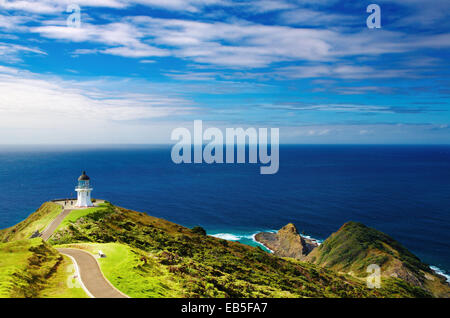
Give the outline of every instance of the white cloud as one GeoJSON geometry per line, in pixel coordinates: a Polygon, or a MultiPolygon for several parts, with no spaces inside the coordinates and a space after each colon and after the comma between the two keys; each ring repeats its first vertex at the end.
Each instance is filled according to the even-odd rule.
{"type": "Polygon", "coordinates": [[[34,13],[45,14],[51,14],[64,12],[69,4],[77,3],[81,8],[86,7],[103,7],[120,9],[136,5],[141,5],[172,10],[192,12],[199,12],[204,6],[219,5],[228,5],[228,1],[222,0],[79,0],[75,1],[71,0],[0,0],[0,7],[1,7],[7,10],[16,10],[34,13]]]}
{"type": "Polygon", "coordinates": [[[23,26],[21,25],[32,20],[32,18],[27,16],[15,15],[0,15],[0,29],[3,29],[7,31],[17,31],[24,30],[23,26]]]}
{"type": "Polygon", "coordinates": [[[0,144],[21,144],[44,143],[69,144],[126,143],[169,143],[171,130],[180,125],[180,119],[197,110],[190,101],[167,92],[157,93],[141,93],[128,91],[126,80],[98,79],[94,81],[70,81],[59,78],[35,74],[10,67],[0,66],[0,144]],[[123,89],[118,91],[117,86],[123,89]]]}
{"type": "Polygon", "coordinates": [[[279,15],[278,21],[282,24],[287,24],[305,26],[321,26],[325,28],[342,27],[359,21],[360,23],[361,18],[359,15],[358,17],[347,15],[341,14],[337,14],[329,12],[316,10],[312,10],[307,8],[301,8],[299,9],[291,10],[283,12],[279,15]]]}
{"type": "Polygon", "coordinates": [[[261,0],[257,1],[251,1],[238,3],[235,5],[245,8],[249,11],[255,13],[263,13],[277,11],[292,10],[296,8],[295,4],[284,1],[276,0],[261,0]]]}
{"type": "Polygon", "coordinates": [[[101,53],[135,58],[155,56],[166,56],[170,54],[167,51],[144,43],[140,40],[144,35],[140,30],[131,24],[127,23],[112,23],[104,25],[96,25],[84,23],[82,28],[74,28],[61,25],[48,25],[30,28],[31,32],[39,33],[44,37],[74,42],[87,42],[105,44],[103,45],[113,46],[105,49],[79,49],[73,53],[77,54],[101,53]]]}
{"type": "Polygon", "coordinates": [[[170,54],[165,50],[159,49],[155,47],[150,46],[146,44],[139,43],[139,44],[131,46],[116,47],[103,50],[100,51],[101,53],[119,56],[136,58],[149,57],[166,56],[170,54]]]}
{"type": "MultiPolygon", "coordinates": [[[[75,50],[74,54],[108,54],[134,58],[173,56],[199,63],[234,68],[256,68],[265,67],[277,62],[324,62],[333,62],[353,56],[376,56],[388,53],[403,53],[421,49],[442,49],[450,47],[450,34],[418,35],[408,35],[383,29],[375,31],[363,29],[350,33],[324,25],[325,28],[313,28],[258,24],[236,19],[225,22],[202,22],[179,19],[165,19],[142,16],[115,18],[113,23],[95,24],[89,21],[83,21],[81,28],[67,28],[65,19],[53,20],[41,20],[41,26],[27,27],[26,31],[39,34],[43,37],[62,41],[95,43],[99,46],[95,48],[75,50]]],[[[152,6],[162,6],[175,10],[199,8],[210,5],[229,5],[229,1],[213,0],[191,0],[187,1],[175,0],[165,1],[141,0],[137,1],[106,0],[98,2],[91,0],[84,0],[79,4],[115,7],[121,8],[136,3],[152,6]]],[[[312,25],[321,25],[327,22],[342,21],[346,17],[327,12],[304,8],[284,12],[282,16],[286,21],[301,25],[305,21],[313,21],[312,25]]],[[[259,3],[254,2],[250,5],[259,6],[259,10],[273,10],[293,5],[282,1],[267,0],[259,3]]],[[[0,26],[7,28],[17,27],[21,22],[0,18],[0,26]]],[[[345,70],[336,70],[331,73],[350,73],[345,70]]],[[[54,3],[61,5],[69,2],[60,0],[54,3]]],[[[20,1],[12,2],[19,6],[20,1]]],[[[306,4],[301,0],[300,5],[306,4]]]]}
{"type": "MultiPolygon", "coordinates": [[[[243,21],[226,23],[222,22],[200,22],[176,19],[163,19],[140,16],[123,18],[121,21],[102,25],[85,24],[79,29],[56,25],[49,25],[31,28],[32,32],[38,33],[45,37],[76,42],[88,42],[99,43],[111,47],[104,49],[98,49],[94,52],[132,57],[163,56],[172,55],[199,63],[241,68],[265,67],[275,62],[286,61],[335,61],[341,58],[358,55],[373,56],[389,53],[403,53],[418,49],[437,49],[450,47],[450,34],[405,37],[404,33],[380,30],[375,33],[366,30],[356,33],[341,33],[335,30],[331,30],[262,25],[243,21]]],[[[347,70],[343,67],[334,71],[338,73],[348,73],[352,70],[347,70]]],[[[355,67],[352,71],[364,69],[355,67]]],[[[94,51],[84,51],[89,53],[94,51]]]]}
{"type": "Polygon", "coordinates": [[[229,2],[224,0],[162,0],[164,1],[158,0],[131,0],[127,1],[130,5],[135,4],[140,4],[152,7],[157,7],[172,10],[194,12],[199,12],[203,7],[215,5],[222,5],[226,6],[229,5],[229,2]]]}
{"type": "Polygon", "coordinates": [[[139,63],[146,64],[152,64],[156,62],[157,61],[151,60],[140,60],[139,63]]]}
{"type": "Polygon", "coordinates": [[[403,144],[407,143],[416,144],[420,143],[431,144],[438,144],[447,143],[449,135],[447,132],[444,133],[437,131],[438,125],[428,124],[413,124],[407,125],[385,124],[368,124],[357,123],[353,124],[329,125],[311,125],[283,127],[280,129],[281,143],[287,142],[305,144],[382,144],[403,144]]]}
{"type": "Polygon", "coordinates": [[[27,12],[41,14],[52,14],[64,12],[67,8],[68,5],[75,3],[82,7],[84,6],[89,7],[100,7],[119,8],[123,8],[128,5],[128,1],[116,0],[79,0],[75,1],[71,0],[0,0],[0,7],[1,7],[7,10],[14,10],[27,12]]]}
{"type": "Polygon", "coordinates": [[[292,105],[278,105],[264,106],[272,109],[284,110],[301,111],[320,111],[341,112],[364,113],[393,113],[395,112],[392,107],[388,106],[370,105],[366,105],[356,104],[358,105],[350,104],[330,104],[308,105],[292,105]]]}
{"type": "MultiPolygon", "coordinates": [[[[89,88],[93,83],[66,81],[59,78],[45,78],[9,67],[0,66],[0,117],[2,122],[6,122],[12,117],[16,117],[34,119],[38,125],[42,119],[44,124],[57,118],[78,121],[83,120],[92,121],[124,121],[160,118],[189,112],[193,109],[188,101],[183,98],[152,94],[113,92],[89,88]]],[[[104,86],[109,84],[103,83],[104,86]]]]}
{"type": "Polygon", "coordinates": [[[290,66],[277,69],[273,72],[280,77],[293,78],[322,78],[320,77],[329,78],[354,79],[385,78],[396,78],[408,76],[412,76],[408,70],[378,70],[368,66],[359,66],[344,64],[337,64],[331,65],[322,64],[318,65],[296,66],[290,66]]]}
{"type": "Polygon", "coordinates": [[[8,43],[1,43],[0,41],[0,60],[1,60],[8,63],[20,62],[21,60],[20,55],[24,53],[30,53],[42,55],[47,55],[47,54],[39,49],[31,47],[28,47],[20,45],[8,43]]]}
{"type": "Polygon", "coordinates": [[[31,1],[33,0],[16,1],[0,0],[0,7],[1,7],[7,10],[17,10],[29,12],[36,13],[44,14],[53,13],[58,10],[59,6],[58,2],[52,3],[49,1],[31,1]]]}
{"type": "Polygon", "coordinates": [[[176,72],[172,72],[170,73],[166,73],[165,75],[171,78],[184,81],[214,81],[218,75],[216,73],[210,72],[192,72],[184,73],[176,72]]]}

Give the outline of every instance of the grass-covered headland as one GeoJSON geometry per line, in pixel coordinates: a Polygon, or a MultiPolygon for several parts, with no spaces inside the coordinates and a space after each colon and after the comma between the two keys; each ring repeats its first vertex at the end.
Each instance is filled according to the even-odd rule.
{"type": "MultiPolygon", "coordinates": [[[[0,232],[0,251],[8,251],[1,255],[0,295],[4,297],[53,297],[55,294],[48,285],[58,283],[58,272],[56,263],[64,260],[53,247],[71,247],[80,248],[95,254],[101,249],[107,257],[99,259],[102,272],[115,287],[131,297],[429,297],[433,295],[430,291],[399,278],[383,276],[381,289],[369,289],[363,279],[342,269],[336,270],[315,262],[303,262],[293,259],[277,257],[257,248],[208,236],[198,228],[192,230],[165,220],[105,203],[100,208],[72,212],[48,242],[44,243],[39,239],[29,240],[22,232],[29,230],[24,222],[12,228],[0,232]],[[24,278],[27,285],[33,285],[35,291],[27,294],[19,289],[13,292],[8,288],[12,270],[5,272],[4,268],[9,268],[15,264],[19,266],[14,271],[26,273],[41,268],[42,273],[31,274],[36,280],[24,278]],[[21,260],[30,260],[35,252],[31,251],[29,244],[37,244],[42,249],[40,263],[20,267],[21,260]],[[42,282],[39,277],[47,277],[48,284],[42,282]],[[13,249],[8,246],[24,246],[20,249],[13,249]],[[4,257],[9,257],[7,263],[3,262],[4,257]]],[[[86,296],[81,292],[77,295],[65,295],[69,297],[86,296]]],[[[44,218],[41,207],[36,213],[44,218]]],[[[29,219],[38,218],[32,215],[29,219]]],[[[44,207],[53,203],[45,203],[44,207]]],[[[48,214],[53,210],[48,208],[48,214]]]]}

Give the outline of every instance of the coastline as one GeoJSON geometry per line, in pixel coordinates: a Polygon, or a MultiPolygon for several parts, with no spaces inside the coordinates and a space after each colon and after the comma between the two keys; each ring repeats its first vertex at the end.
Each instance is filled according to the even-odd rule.
{"type": "Polygon", "coordinates": [[[450,274],[448,273],[444,270],[436,266],[432,265],[428,266],[437,274],[442,276],[446,278],[447,283],[449,283],[450,285],[450,274]]]}
{"type": "Polygon", "coordinates": [[[195,179],[186,178],[201,168],[197,166],[185,166],[187,176],[177,174],[165,161],[167,150],[148,147],[129,146],[94,149],[79,146],[75,152],[64,148],[44,147],[47,152],[31,151],[26,147],[20,150],[4,153],[3,168],[6,174],[0,181],[4,189],[10,189],[0,205],[0,228],[9,228],[20,222],[33,212],[49,197],[64,197],[73,195],[72,185],[62,181],[73,178],[71,169],[84,160],[91,163],[96,175],[101,176],[101,182],[93,193],[100,189],[120,205],[132,209],[145,212],[190,227],[201,225],[207,230],[216,230],[224,233],[247,232],[248,236],[257,231],[276,228],[280,221],[278,197],[294,198],[299,189],[305,190],[299,199],[283,203],[283,219],[299,224],[308,221],[302,229],[315,238],[325,238],[339,226],[338,218],[351,219],[355,212],[362,223],[375,225],[399,238],[425,262],[435,265],[450,274],[450,256],[447,243],[450,239],[445,227],[449,221],[448,207],[450,198],[442,185],[449,183],[441,177],[442,169],[431,163],[438,162],[447,165],[448,161],[442,161],[442,153],[449,153],[450,147],[434,147],[425,151],[420,147],[391,147],[388,153],[384,147],[351,148],[326,146],[321,150],[317,147],[279,147],[286,161],[283,171],[275,178],[261,178],[259,188],[264,189],[272,187],[274,191],[252,192],[251,201],[245,191],[255,186],[252,168],[241,177],[239,169],[226,169],[230,180],[239,180],[233,189],[222,187],[224,178],[221,169],[206,167],[207,173],[198,175],[195,179]],[[380,176],[389,180],[389,188],[383,188],[383,184],[374,179],[372,185],[381,194],[391,192],[396,197],[402,198],[402,209],[410,211],[408,224],[397,226],[391,220],[400,220],[405,216],[396,208],[396,201],[389,196],[387,201],[376,205],[364,200],[349,201],[345,193],[336,193],[339,189],[335,182],[343,172],[348,176],[349,186],[359,192],[372,176],[370,170],[380,164],[397,167],[394,175],[410,185],[420,197],[423,206],[415,208],[391,173],[380,172],[380,176]],[[325,164],[330,169],[305,170],[305,178],[292,178],[296,164],[294,159],[306,153],[311,155],[305,159],[306,164],[325,164]],[[405,174],[404,159],[411,164],[423,164],[427,178],[422,179],[419,185],[412,183],[415,174],[405,174]],[[217,203],[208,192],[193,197],[189,187],[181,186],[185,183],[216,193],[221,205],[219,214],[217,203]],[[348,166],[338,158],[355,161],[363,169],[359,175],[351,170],[337,170],[348,166]],[[149,162],[144,171],[132,168],[134,162],[142,162],[151,156],[155,160],[149,162]],[[367,156],[367,151],[376,151],[379,155],[368,164],[360,159],[367,156]],[[42,181],[32,176],[40,169],[47,177],[46,186],[42,188],[42,181]],[[52,156],[47,154],[53,154],[62,159],[57,174],[54,170],[52,156]],[[167,172],[174,182],[160,184],[162,170],[167,172]],[[180,192],[180,197],[173,202],[169,199],[172,192],[180,192]],[[329,186],[313,180],[322,180],[332,175],[329,186]],[[117,174],[110,173],[117,168],[116,164],[123,165],[124,170],[117,174]],[[422,195],[422,188],[433,191],[434,196],[422,195]],[[118,184],[129,184],[120,196],[118,184]],[[433,218],[429,218],[427,206],[433,206],[433,218]],[[321,151],[327,151],[331,157],[322,156],[321,151]],[[33,191],[24,192],[24,185],[33,191]],[[350,150],[355,157],[346,156],[350,150]],[[386,155],[396,152],[395,158],[386,155]],[[312,189],[307,185],[312,183],[316,186],[312,189]],[[19,184],[10,180],[20,180],[19,184]],[[318,199],[312,203],[310,198],[318,199]],[[372,216],[377,215],[376,221],[372,216]]]}
{"type": "Polygon", "coordinates": [[[259,233],[254,233],[252,237],[253,241],[265,247],[266,249],[270,251],[270,253],[274,254],[275,252],[267,246],[262,242],[260,242],[256,239],[256,235],[259,233]]]}
{"type": "MultiPolygon", "coordinates": [[[[209,235],[218,238],[230,241],[239,242],[246,245],[253,246],[257,246],[262,248],[266,251],[272,254],[275,252],[269,248],[262,243],[257,241],[255,238],[256,234],[260,233],[261,231],[238,232],[213,231],[207,231],[209,235]],[[211,232],[213,234],[209,234],[211,232]]],[[[277,232],[274,230],[268,230],[271,232],[277,232]]]]}
{"type": "MultiPolygon", "coordinates": [[[[218,238],[230,241],[239,242],[246,245],[255,246],[260,246],[269,253],[273,254],[276,253],[262,242],[259,242],[256,238],[256,234],[263,232],[273,233],[277,233],[277,230],[261,230],[263,231],[251,232],[241,232],[237,233],[221,231],[220,233],[208,234],[209,235],[218,238]],[[255,244],[248,244],[247,240],[252,242],[255,244]]],[[[450,273],[445,270],[438,267],[434,265],[429,265],[430,269],[431,269],[437,274],[442,276],[446,278],[446,282],[450,284],[450,273]]],[[[300,234],[302,237],[310,240],[317,243],[320,247],[324,240],[314,238],[308,235],[300,234]]]]}
{"type": "MultiPolygon", "coordinates": [[[[98,227],[96,232],[89,231],[98,224],[97,213],[92,213],[93,217],[85,218],[85,222],[91,226],[86,226],[80,222],[73,222],[74,229],[66,232],[76,240],[80,232],[86,238],[108,236],[131,249],[135,248],[145,260],[151,256],[160,260],[161,265],[172,266],[174,257],[168,251],[174,250],[176,254],[186,256],[182,264],[189,266],[194,263],[204,269],[204,258],[201,253],[217,253],[215,258],[219,262],[207,260],[208,273],[215,276],[214,268],[223,269],[222,262],[232,261],[231,265],[247,284],[253,284],[251,280],[247,281],[249,269],[261,273],[254,278],[259,282],[261,277],[268,277],[263,280],[272,279],[274,286],[284,291],[283,286],[277,285],[280,280],[287,280],[284,275],[292,275],[290,281],[295,284],[298,270],[278,271],[279,265],[283,268],[303,266],[303,272],[310,283],[318,288],[316,292],[324,297],[328,297],[330,276],[333,286],[340,269],[333,267],[328,274],[321,279],[317,279],[318,268],[329,267],[324,264],[318,264],[312,259],[305,258],[317,245],[313,246],[304,240],[319,242],[304,233],[300,235],[294,223],[289,223],[278,231],[258,232],[254,228],[249,230],[234,228],[234,231],[219,231],[210,233],[207,238],[205,229],[188,228],[166,220],[148,216],[144,213],[130,210],[109,204],[107,213],[101,214],[102,218],[110,223],[98,227]],[[127,234],[142,237],[150,245],[158,247],[149,254],[143,250],[139,252],[142,244],[136,240],[124,240],[121,232],[115,231],[123,224],[127,224],[129,228],[125,228],[127,234]],[[187,236],[183,238],[190,243],[194,252],[189,257],[184,254],[183,246],[179,245],[179,232],[187,236]],[[264,248],[257,249],[243,246],[248,245],[256,246],[255,244],[264,248]],[[154,230],[148,231],[148,226],[157,229],[157,234],[153,236],[154,230]],[[227,243],[221,239],[239,242],[240,244],[227,243]],[[161,237],[166,242],[163,246],[159,245],[161,237]],[[272,257],[263,252],[272,253],[272,257]],[[229,258],[229,255],[239,256],[229,258]],[[282,275],[277,278],[272,275],[282,275]],[[129,232],[130,227],[135,229],[129,232]],[[274,271],[270,272],[271,267],[274,271]]],[[[316,250],[318,257],[331,254],[322,254],[323,250],[328,251],[330,247],[327,242],[337,242],[335,255],[341,255],[349,251],[348,247],[341,248],[339,244],[350,246],[359,246],[364,243],[383,242],[390,240],[386,244],[398,253],[401,264],[410,265],[408,261],[404,263],[400,257],[408,258],[411,253],[396,249],[395,245],[390,243],[393,239],[385,239],[385,234],[357,222],[346,222],[333,238],[324,242],[321,249],[316,250]]],[[[448,297],[450,290],[448,283],[448,276],[435,266],[426,272],[432,275],[424,277],[435,283],[419,285],[422,281],[417,279],[416,273],[394,271],[398,278],[413,286],[419,287],[419,289],[409,288],[400,291],[404,297],[448,297]],[[443,273],[442,277],[436,273],[443,273]]],[[[66,254],[59,243],[66,242],[67,238],[56,235],[54,240],[50,243],[55,247],[59,245],[58,252],[66,254]]],[[[115,263],[118,255],[121,260],[120,250],[115,254],[110,250],[106,250],[106,254],[99,252],[101,257],[108,254],[108,259],[115,263]]],[[[399,288],[387,286],[386,295],[399,295],[399,288]]],[[[422,270],[430,265],[421,263],[411,265],[410,270],[418,269],[422,270]]],[[[120,276],[124,272],[128,272],[129,268],[116,267],[116,264],[110,264],[114,270],[120,269],[120,276]]],[[[182,291],[185,285],[179,285],[179,289],[172,289],[168,286],[167,293],[171,294],[178,290],[182,291]]],[[[36,219],[37,214],[29,217],[25,223],[27,225],[36,219]]],[[[199,272],[195,272],[187,279],[191,280],[200,277],[199,272]]],[[[142,278],[144,289],[147,284],[148,278],[142,278]]],[[[127,286],[134,286],[134,281],[130,278],[127,286]]],[[[344,287],[349,282],[346,278],[342,278],[344,287]]],[[[371,294],[369,289],[368,297],[381,296],[377,294],[371,294]]],[[[144,259],[134,258],[137,265],[144,259]]],[[[180,274],[180,279],[185,279],[185,271],[180,274]]],[[[392,267],[385,266],[383,271],[392,270],[392,267]]],[[[303,296],[312,296],[308,289],[303,296]]],[[[20,224],[11,231],[21,230],[20,224]]],[[[8,235],[7,239],[13,240],[18,238],[8,235]]],[[[240,291],[241,285],[235,285],[236,290],[240,291]]],[[[145,261],[148,265],[153,267],[153,262],[145,261]]],[[[172,274],[178,271],[171,271],[172,267],[167,268],[172,274]]],[[[79,274],[84,283],[83,272],[79,274]]],[[[293,285],[292,290],[297,290],[297,285],[293,285]]],[[[153,290],[147,295],[155,295],[153,290]]],[[[51,253],[51,247],[45,250],[51,253]]],[[[77,258],[78,265],[83,267],[77,258]]],[[[92,294],[93,289],[87,286],[92,294]]],[[[269,280],[266,285],[273,284],[269,280]]],[[[343,263],[338,260],[338,266],[343,263]]],[[[335,296],[342,296],[339,292],[335,296]]],[[[347,272],[354,269],[350,267],[347,272]]],[[[367,250],[361,249],[361,253],[367,250]]]]}
{"type": "MultiPolygon", "coordinates": [[[[274,254],[275,252],[263,243],[257,240],[256,237],[257,234],[262,232],[273,233],[277,233],[277,230],[265,230],[246,232],[231,232],[219,231],[218,233],[214,233],[218,231],[212,231],[213,234],[207,234],[209,235],[218,238],[226,240],[233,241],[252,246],[259,246],[268,251],[269,253],[274,254]],[[248,240],[249,241],[255,244],[249,244],[248,240]]],[[[322,244],[323,240],[314,238],[308,235],[299,234],[304,238],[312,241],[320,245],[322,244]]]]}

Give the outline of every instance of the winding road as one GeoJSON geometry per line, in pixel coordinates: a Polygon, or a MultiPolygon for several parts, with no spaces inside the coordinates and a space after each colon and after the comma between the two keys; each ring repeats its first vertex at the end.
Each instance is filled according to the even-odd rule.
{"type": "Polygon", "coordinates": [[[57,250],[61,253],[70,257],[75,260],[77,269],[80,276],[81,282],[85,290],[87,290],[91,297],[98,298],[129,298],[112,286],[102,273],[98,263],[94,256],[88,252],[79,249],[67,248],[58,248],[57,250]]]}
{"type": "Polygon", "coordinates": [[[52,222],[41,234],[41,238],[45,241],[47,241],[51,236],[64,219],[72,210],[70,209],[64,209],[52,222]]]}
{"type": "MultiPolygon", "coordinates": [[[[81,284],[88,295],[93,298],[130,298],[118,290],[117,290],[104,276],[97,261],[93,255],[88,252],[79,249],[69,248],[56,248],[60,253],[69,256],[75,264],[80,277],[81,284]]],[[[51,236],[64,219],[73,209],[64,209],[41,234],[41,238],[46,242],[51,236]]]]}

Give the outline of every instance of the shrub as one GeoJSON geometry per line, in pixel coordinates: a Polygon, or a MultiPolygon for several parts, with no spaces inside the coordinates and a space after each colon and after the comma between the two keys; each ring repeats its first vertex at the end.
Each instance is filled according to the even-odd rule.
{"type": "Polygon", "coordinates": [[[191,229],[193,230],[190,230],[194,233],[201,235],[206,236],[206,230],[203,228],[199,226],[197,226],[191,229]]]}

